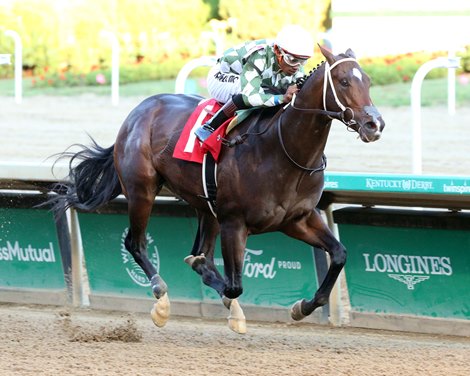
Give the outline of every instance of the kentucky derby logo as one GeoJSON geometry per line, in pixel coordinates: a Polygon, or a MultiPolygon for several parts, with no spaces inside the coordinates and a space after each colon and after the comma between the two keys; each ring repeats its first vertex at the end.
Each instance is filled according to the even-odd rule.
{"type": "MultiPolygon", "coordinates": [[[[150,282],[145,274],[141,268],[134,260],[132,256],[125,247],[125,241],[128,231],[127,227],[122,234],[121,239],[121,251],[122,261],[126,271],[130,277],[134,282],[140,286],[146,287],[150,287],[150,282]]],[[[148,256],[150,261],[156,269],[158,274],[160,264],[159,255],[158,251],[157,246],[153,244],[155,242],[148,232],[146,235],[148,256]]]]}

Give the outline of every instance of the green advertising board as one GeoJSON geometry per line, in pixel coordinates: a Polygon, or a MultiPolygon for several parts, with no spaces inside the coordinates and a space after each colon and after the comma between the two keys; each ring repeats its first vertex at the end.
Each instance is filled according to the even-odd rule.
{"type": "MultiPolygon", "coordinates": [[[[305,244],[278,233],[250,237],[247,244],[243,272],[244,291],[240,302],[257,305],[270,306],[289,306],[294,302],[302,298],[311,298],[318,287],[312,248],[305,244]]],[[[91,293],[128,297],[152,297],[150,285],[145,275],[124,247],[124,241],[127,231],[128,219],[126,214],[87,214],[80,213],[79,218],[86,265],[90,284],[91,293]]],[[[197,228],[197,220],[193,217],[157,216],[151,215],[147,230],[148,250],[151,260],[169,287],[169,292],[171,299],[203,301],[210,302],[220,300],[216,292],[203,284],[201,279],[183,260],[191,251],[197,228]]],[[[223,274],[223,260],[216,256],[215,263],[223,274]]],[[[217,244],[216,255],[220,255],[220,248],[217,244]]]]}
{"type": "Polygon", "coordinates": [[[461,223],[461,219],[469,220],[462,215],[457,217],[452,213],[420,213],[409,211],[400,211],[398,216],[393,210],[367,209],[353,209],[345,213],[335,212],[335,219],[339,219],[339,230],[341,241],[349,251],[346,266],[346,275],[352,310],[359,312],[390,314],[404,314],[452,319],[470,319],[470,240],[470,232],[461,223]]]}
{"type": "Polygon", "coordinates": [[[44,210],[24,209],[0,208],[0,287],[26,289],[65,289],[65,284],[60,252],[53,215],[48,211],[44,210]]]}
{"type": "MultiPolygon", "coordinates": [[[[124,246],[124,242],[128,229],[128,216],[123,214],[85,214],[79,213],[79,218],[85,259],[90,286],[92,293],[140,297],[153,297],[150,283],[141,269],[135,262],[124,246]]],[[[150,259],[169,287],[169,293],[172,299],[178,299],[201,300],[201,290],[200,279],[183,260],[191,251],[198,224],[194,218],[174,217],[161,217],[151,216],[147,230],[148,252],[150,259]]]]}

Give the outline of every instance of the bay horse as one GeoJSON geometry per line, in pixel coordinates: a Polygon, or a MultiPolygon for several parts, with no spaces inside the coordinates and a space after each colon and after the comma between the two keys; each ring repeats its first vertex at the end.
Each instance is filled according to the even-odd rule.
{"type": "Polygon", "coordinates": [[[143,100],[127,117],[121,127],[114,145],[104,148],[95,143],[91,147],[83,146],[78,153],[64,153],[70,158],[70,172],[67,180],[54,190],[58,193],[52,200],[55,209],[72,207],[86,211],[94,211],[122,193],[127,197],[130,226],[125,242],[125,246],[151,282],[152,291],[157,300],[152,311],[152,318],[157,326],[163,326],[169,317],[170,309],[167,285],[149,260],[146,248],[146,229],[155,197],[165,186],[196,210],[199,225],[192,252],[185,260],[202,277],[203,283],[215,289],[230,312],[229,325],[235,332],[244,333],[246,329],[244,315],[236,299],[243,293],[242,274],[245,247],[248,235],[278,231],[327,252],[331,260],[326,277],[312,298],[296,302],[291,309],[291,318],[299,321],[328,302],[329,295],[346,261],[346,248],[336,239],[321,217],[316,208],[322,193],[326,163],[324,151],[333,118],[339,120],[358,134],[361,141],[370,142],[379,139],[385,124],[369,95],[370,79],[360,66],[351,50],[337,56],[320,47],[326,60],[297,85],[301,87],[291,104],[247,118],[227,136],[233,147],[223,147],[217,166],[217,187],[215,216],[210,210],[204,194],[200,164],[173,158],[174,149],[185,123],[202,98],[197,96],[176,94],[159,94],[143,100]],[[215,243],[219,234],[221,242],[221,248],[224,264],[224,278],[218,271],[213,262],[215,243]]]}

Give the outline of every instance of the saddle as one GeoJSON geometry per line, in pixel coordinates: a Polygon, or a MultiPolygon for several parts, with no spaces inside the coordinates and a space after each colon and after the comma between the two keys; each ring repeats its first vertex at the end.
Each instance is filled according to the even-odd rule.
{"type": "MultiPolygon", "coordinates": [[[[174,158],[181,159],[186,161],[200,163],[202,166],[202,177],[205,196],[203,198],[207,200],[210,209],[215,216],[217,186],[216,179],[217,164],[222,146],[226,136],[236,127],[251,115],[256,109],[254,108],[238,111],[236,115],[228,120],[221,126],[202,144],[199,141],[194,134],[194,130],[209,120],[222,106],[221,104],[214,99],[205,99],[200,102],[187,121],[177,142],[173,154],[174,158]]],[[[263,111],[256,111],[260,116],[263,111]]]]}

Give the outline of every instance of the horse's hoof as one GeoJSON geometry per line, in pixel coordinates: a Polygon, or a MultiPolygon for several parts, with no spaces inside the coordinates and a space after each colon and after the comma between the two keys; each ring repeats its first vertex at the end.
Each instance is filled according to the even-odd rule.
{"type": "Polygon", "coordinates": [[[298,321],[299,321],[305,318],[307,316],[303,314],[301,310],[301,307],[303,300],[299,300],[292,306],[291,311],[291,316],[293,320],[298,321]]]}
{"type": "Polygon", "coordinates": [[[169,319],[170,313],[170,301],[166,292],[154,305],[151,311],[152,320],[157,327],[163,327],[169,319]]]}
{"type": "Polygon", "coordinates": [[[205,263],[205,257],[204,253],[200,253],[202,254],[198,256],[189,255],[184,258],[184,262],[188,264],[191,268],[195,262],[198,263],[205,263]]]}
{"type": "Polygon", "coordinates": [[[190,266],[191,268],[194,261],[195,256],[191,255],[189,255],[184,258],[184,262],[190,266]]]}
{"type": "Polygon", "coordinates": [[[239,334],[245,334],[247,330],[246,325],[246,320],[243,311],[240,306],[237,300],[233,298],[230,305],[230,315],[228,318],[228,324],[230,329],[239,334]]]}

